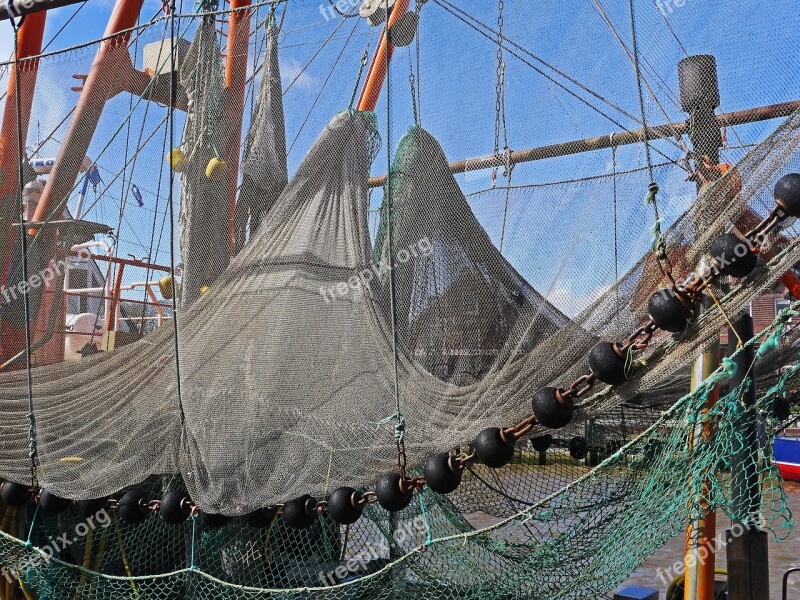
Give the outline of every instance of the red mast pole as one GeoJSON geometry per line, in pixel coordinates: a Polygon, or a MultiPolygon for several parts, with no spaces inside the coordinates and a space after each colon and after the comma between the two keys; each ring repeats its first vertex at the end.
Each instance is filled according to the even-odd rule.
{"type": "MultiPolygon", "coordinates": [[[[10,224],[17,220],[16,212],[19,188],[23,184],[19,179],[18,164],[20,153],[25,151],[19,147],[18,139],[22,140],[24,144],[27,137],[39,64],[38,58],[24,61],[11,67],[8,88],[0,133],[0,220],[7,224],[0,232],[0,288],[4,285],[9,265],[14,236],[10,224]],[[19,120],[17,116],[17,104],[19,104],[19,120]],[[17,87],[21,93],[17,96],[17,87]],[[20,78],[17,85],[17,74],[20,78]]],[[[46,21],[46,12],[27,15],[18,33],[17,60],[27,59],[40,55],[46,21]]],[[[15,331],[4,322],[0,326],[0,357],[9,356],[20,343],[24,344],[24,332],[15,331]]]]}
{"type": "Polygon", "coordinates": [[[131,33],[116,35],[135,26],[144,0],[117,0],[103,37],[117,36],[102,42],[84,85],[73,116],[36,210],[33,221],[40,222],[50,219],[60,219],[63,215],[63,208],[79,174],[81,164],[86,155],[107,100],[118,93],[120,74],[130,72],[130,59],[127,46],[131,33]]]}
{"type": "Polygon", "coordinates": [[[225,180],[225,192],[229,207],[228,227],[229,256],[233,250],[233,229],[236,206],[239,168],[240,142],[242,127],[242,117],[244,110],[249,41],[250,10],[244,7],[251,6],[251,0],[232,0],[229,26],[225,78],[225,125],[229,128],[227,140],[223,152],[223,157],[226,163],[225,180]]]}
{"type": "MultiPolygon", "coordinates": [[[[127,46],[131,32],[115,35],[135,27],[144,0],[117,0],[103,37],[117,36],[102,42],[82,90],[75,111],[32,220],[36,222],[62,219],[65,203],[78,177],[81,165],[108,99],[120,91],[121,74],[129,72],[131,65],[127,46]]],[[[64,360],[64,328],[56,326],[52,332],[47,329],[54,309],[56,323],[63,323],[66,312],[66,300],[56,289],[57,278],[43,286],[38,310],[31,318],[31,336],[33,342],[48,340],[37,349],[37,364],[50,364],[64,360]],[[54,298],[60,298],[58,306],[53,306],[54,298]]],[[[2,354],[0,358],[5,361],[26,350],[23,331],[4,323],[2,354]]],[[[56,256],[56,247],[48,233],[31,246],[30,251],[52,257],[50,266],[58,272],[57,260],[64,259],[70,248],[58,251],[65,256],[56,256]]],[[[36,234],[36,228],[31,228],[29,233],[36,234]]]]}

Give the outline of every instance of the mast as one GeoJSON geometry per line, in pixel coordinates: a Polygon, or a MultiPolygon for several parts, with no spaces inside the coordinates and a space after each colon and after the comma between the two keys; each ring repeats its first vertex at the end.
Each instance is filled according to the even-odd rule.
{"type": "MultiPolygon", "coordinates": [[[[41,52],[46,19],[46,11],[27,15],[18,33],[17,66],[11,68],[0,137],[0,222],[7,224],[0,229],[0,266],[3,276],[0,287],[5,286],[5,275],[8,271],[14,237],[12,225],[17,219],[18,193],[24,182],[19,180],[18,163],[20,156],[24,156],[24,148],[19,148],[19,139],[24,143],[27,138],[33,99],[40,61],[36,58],[41,52]],[[17,88],[21,91],[18,97],[17,88]],[[17,73],[19,77],[17,86],[17,73]]],[[[21,343],[24,347],[24,332],[4,321],[0,325],[0,359],[12,355],[21,343]]]]}
{"type": "Polygon", "coordinates": [[[389,31],[407,12],[411,0],[398,0],[381,35],[377,49],[373,56],[364,85],[357,106],[357,110],[369,112],[374,111],[377,105],[383,85],[387,75],[388,65],[392,58],[395,46],[391,43],[389,31]]]}
{"type": "MultiPolygon", "coordinates": [[[[107,101],[120,90],[120,73],[130,70],[130,57],[128,53],[129,30],[135,26],[144,0],[117,0],[103,37],[117,36],[102,42],[84,85],[73,116],[32,220],[37,223],[62,219],[66,202],[79,174],[81,166],[107,101]]],[[[66,315],[66,303],[59,288],[61,284],[59,277],[33,292],[39,298],[32,298],[31,330],[33,342],[46,341],[39,346],[41,363],[62,362],[64,354],[64,330],[60,327],[51,328],[50,323],[63,323],[66,315]]],[[[64,260],[63,254],[69,252],[69,248],[57,250],[52,233],[43,230],[42,235],[29,247],[32,255],[39,258],[32,263],[50,267],[56,272],[61,272],[59,261],[64,260]]],[[[24,324],[5,323],[3,345],[1,358],[3,362],[25,350],[24,324]]],[[[32,235],[37,234],[35,226],[28,231],[32,235]]]]}
{"type": "Polygon", "coordinates": [[[228,249],[229,257],[233,252],[233,236],[237,194],[242,124],[242,117],[244,110],[249,42],[250,9],[245,8],[251,6],[251,0],[232,0],[228,38],[225,77],[225,122],[228,129],[228,137],[222,154],[227,165],[225,176],[225,196],[229,206],[228,221],[228,249]]]}

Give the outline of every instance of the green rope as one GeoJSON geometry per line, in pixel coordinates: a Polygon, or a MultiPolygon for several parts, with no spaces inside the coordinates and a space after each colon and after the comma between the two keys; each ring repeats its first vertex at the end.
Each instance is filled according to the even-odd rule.
{"type": "Polygon", "coordinates": [[[394,431],[395,437],[398,442],[403,442],[405,434],[405,418],[403,414],[398,412],[372,423],[376,426],[376,432],[380,431],[380,429],[390,423],[395,422],[394,431]]]}
{"type": "Polygon", "coordinates": [[[432,545],[432,536],[431,527],[427,515],[425,503],[423,497],[423,493],[418,494],[421,513],[422,518],[425,524],[426,530],[426,540],[425,545],[428,546],[432,545]]]}
{"type": "Polygon", "coordinates": [[[25,545],[26,548],[32,548],[32,539],[33,531],[37,521],[37,518],[40,507],[40,503],[37,503],[34,512],[25,545]]]}
{"type": "Polygon", "coordinates": [[[195,514],[191,517],[192,523],[192,532],[191,543],[190,562],[189,571],[196,571],[197,569],[195,562],[196,533],[198,516],[195,514]]]}

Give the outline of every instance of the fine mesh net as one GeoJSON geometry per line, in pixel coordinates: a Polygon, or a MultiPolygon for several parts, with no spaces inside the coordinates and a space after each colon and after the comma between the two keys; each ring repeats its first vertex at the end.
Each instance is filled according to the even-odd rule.
{"type": "MultiPolygon", "coordinates": [[[[729,127],[724,159],[736,168],[698,194],[686,176],[674,66],[685,55],[664,24],[697,16],[636,7],[649,123],[668,121],[668,137],[650,142],[650,170],[640,135],[630,144],[612,136],[602,153],[572,160],[587,144],[575,143],[564,157],[509,166],[498,142],[486,170],[447,162],[491,151],[497,37],[469,15],[469,3],[433,1],[418,6],[420,53],[427,72],[445,65],[466,70],[465,51],[481,76],[463,87],[422,76],[415,50],[396,49],[388,103],[372,111],[342,110],[360,78],[362,46],[375,43],[365,20],[334,17],[312,29],[307,22],[318,7],[298,2],[157,18],[129,34],[41,58],[34,101],[45,135],[31,129],[23,162],[61,153],[40,194],[25,195],[29,210],[28,273],[55,272],[29,293],[33,368],[29,389],[25,358],[21,251],[12,226],[1,329],[5,373],[0,374],[0,477],[29,484],[34,447],[37,484],[54,494],[76,500],[104,498],[141,484],[150,500],[184,489],[205,515],[240,516],[309,493],[322,500],[339,485],[371,490],[380,474],[397,470],[397,436],[403,435],[410,473],[418,474],[428,456],[455,448],[465,454],[481,429],[511,425],[529,415],[531,393],[545,385],[565,386],[588,371],[586,354],[600,340],[622,340],[645,321],[649,295],[667,283],[652,252],[654,207],[642,201],[652,180],[658,183],[659,226],[677,276],[695,268],[722,231],[749,229],[773,209],[772,187],[780,176],[797,170],[800,116],[788,105],[776,120],[729,127]],[[104,97],[104,114],[95,129],[65,90],[72,72],[87,72],[104,97]],[[66,250],[105,233],[99,222],[116,231],[109,250],[94,246],[85,281],[63,268],[66,250]],[[429,19],[472,34],[459,48],[425,33],[429,19]],[[61,331],[64,313],[88,315],[89,329],[61,331]],[[239,84],[225,65],[239,55],[247,65],[239,84]],[[101,183],[91,185],[83,154],[96,163],[101,183]],[[171,272],[175,302],[165,290],[157,280],[171,272]],[[66,344],[73,361],[49,365],[66,344]],[[74,360],[85,342],[102,352],[74,360]],[[124,266],[101,258],[145,257],[124,266]],[[407,61],[418,86],[407,92],[407,61]],[[127,289],[115,307],[114,282],[127,289]],[[368,177],[390,171],[383,187],[368,177]],[[83,221],[67,225],[65,207],[83,221]],[[250,34],[236,47],[234,32],[250,34]]],[[[798,261],[797,226],[790,219],[777,231],[752,276],[722,281],[712,289],[717,299],[681,335],[658,334],[636,358],[629,382],[609,390],[597,384],[567,427],[553,432],[537,426],[518,443],[512,464],[497,470],[474,464],[451,496],[420,491],[406,510],[393,515],[371,504],[356,525],[341,528],[323,513],[307,531],[291,530],[279,516],[261,530],[239,518],[168,525],[153,514],[137,525],[122,522],[113,507],[87,522],[71,508],[56,518],[30,505],[3,509],[0,560],[39,598],[506,598],[579,598],[606,594],[704,509],[719,509],[738,521],[760,512],[762,527],[782,539],[790,518],[771,453],[771,433],[736,466],[729,461],[744,452],[740,424],[757,421],[774,430],[773,399],[793,389],[795,340],[785,311],[756,341],[777,349],[759,356],[756,407],[744,410],[734,389],[707,414],[702,412],[711,384],[686,397],[689,366],[703,348],[798,261]],[[758,477],[760,492],[743,494],[731,481],[742,467],[758,477]],[[689,449],[687,442],[697,423],[714,423],[717,434],[689,449]],[[48,545],[64,533],[76,541],[63,548],[48,545]]],[[[588,67],[588,50],[568,40],[541,59],[531,57],[529,24],[552,18],[553,6],[507,9],[504,48],[508,76],[499,78],[496,137],[522,120],[547,123],[530,144],[639,130],[635,76],[623,83],[588,67]],[[554,63],[604,98],[593,96],[547,65],[554,63]],[[614,116],[610,123],[585,104],[589,100],[614,116]],[[532,78],[550,76],[543,92],[532,78]]],[[[739,107],[792,100],[798,73],[780,71],[763,48],[743,56],[729,46],[736,37],[771,38],[775,21],[797,26],[789,1],[776,2],[745,22],[732,10],[721,11],[718,29],[680,29],[691,50],[718,54],[723,91],[739,88],[761,59],[768,63],[739,107]]],[[[576,21],[586,35],[625,31],[628,2],[585,4],[576,21]]],[[[625,36],[614,68],[630,70],[630,41],[625,36]]],[[[7,189],[2,204],[6,222],[14,220],[15,189],[7,189]]],[[[31,90],[31,61],[21,62],[21,84],[31,90]]],[[[723,384],[734,374],[729,363],[712,381],[723,384]]],[[[783,58],[797,56],[797,41],[788,40],[783,58]]],[[[37,178],[26,166],[24,184],[37,178]]]]}

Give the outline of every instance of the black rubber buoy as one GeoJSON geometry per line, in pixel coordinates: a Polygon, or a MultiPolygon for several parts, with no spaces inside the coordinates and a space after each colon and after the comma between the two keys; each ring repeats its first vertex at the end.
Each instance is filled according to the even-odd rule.
{"type": "Polygon", "coordinates": [[[244,518],[246,523],[251,527],[261,529],[268,527],[273,521],[276,515],[277,511],[274,507],[265,507],[247,514],[244,518]]]}
{"type": "Polygon", "coordinates": [[[789,215],[793,217],[800,217],[800,174],[796,173],[791,173],[782,177],[776,184],[774,190],[774,197],[779,206],[789,215]]]}
{"type": "Polygon", "coordinates": [[[557,395],[558,389],[551,387],[547,387],[539,390],[532,396],[532,411],[539,424],[551,429],[560,429],[567,425],[572,419],[574,410],[571,407],[559,401],[557,395]]]}
{"type": "Polygon", "coordinates": [[[166,493],[160,502],[159,513],[163,520],[168,523],[173,525],[177,525],[187,520],[190,515],[191,509],[189,504],[190,500],[186,493],[174,490],[166,493]]]}
{"type": "Polygon", "coordinates": [[[588,453],[588,443],[585,437],[576,436],[570,439],[568,447],[570,456],[576,460],[583,460],[588,453]]]}
{"type": "Polygon", "coordinates": [[[0,496],[7,506],[16,508],[25,505],[31,498],[31,492],[29,486],[7,481],[3,484],[0,496]]]}
{"type": "Polygon", "coordinates": [[[601,342],[594,347],[590,352],[589,357],[589,367],[591,371],[600,381],[609,385],[618,385],[627,381],[625,365],[625,358],[618,351],[616,344],[605,342],[601,342]]]}
{"type": "Polygon", "coordinates": [[[107,498],[100,498],[102,499],[84,500],[77,502],[77,512],[82,519],[87,519],[97,514],[107,506],[107,498]]]}
{"type": "Polygon", "coordinates": [[[363,510],[363,506],[360,502],[362,498],[362,494],[350,487],[341,487],[336,489],[330,494],[327,504],[327,512],[335,522],[341,525],[349,525],[355,523],[362,516],[363,510]]]}
{"type": "Polygon", "coordinates": [[[300,497],[289,501],[284,504],[283,511],[283,518],[287,525],[295,529],[304,529],[312,525],[317,517],[316,507],[317,503],[316,499],[308,495],[304,495],[300,497]]]}
{"type": "Polygon", "coordinates": [[[454,457],[447,453],[440,453],[432,456],[427,460],[424,466],[424,475],[426,483],[431,490],[440,494],[448,494],[452,492],[460,485],[462,477],[462,470],[456,467],[453,461],[454,457]]]}
{"type": "Polygon", "coordinates": [[[712,241],[710,251],[711,255],[714,259],[718,267],[721,274],[736,277],[744,277],[750,273],[755,267],[757,262],[757,257],[751,250],[747,244],[741,240],[734,234],[728,233],[719,236],[712,241]]]}
{"type": "Polygon", "coordinates": [[[648,304],[648,311],[650,316],[659,328],[669,332],[676,333],[683,331],[687,327],[691,314],[689,307],[683,304],[678,298],[672,290],[665,288],[654,293],[650,298],[648,304]]]}
{"type": "Polygon", "coordinates": [[[531,445],[534,450],[538,452],[545,452],[549,449],[552,444],[553,440],[552,436],[548,434],[543,435],[535,437],[531,439],[531,445]]]}
{"type": "Polygon", "coordinates": [[[135,524],[143,522],[150,512],[146,497],[146,493],[145,489],[137,487],[129,490],[123,495],[118,504],[117,511],[120,518],[127,523],[135,524]]]}
{"type": "Polygon", "coordinates": [[[487,428],[480,432],[476,438],[474,444],[474,450],[480,462],[491,468],[499,468],[508,464],[513,457],[516,441],[511,435],[504,438],[501,434],[501,430],[497,428],[487,428]]]}
{"type": "Polygon", "coordinates": [[[226,525],[232,518],[224,515],[199,512],[198,519],[202,525],[209,529],[219,529],[226,525]]]}
{"type": "Polygon", "coordinates": [[[46,490],[42,490],[39,496],[39,506],[46,512],[50,514],[59,514],[65,511],[71,504],[70,500],[62,498],[46,490]]]}
{"type": "Polygon", "coordinates": [[[408,506],[413,498],[413,490],[401,487],[402,479],[400,473],[387,473],[378,480],[375,491],[379,504],[388,511],[393,512],[399,512],[408,506]]]}

